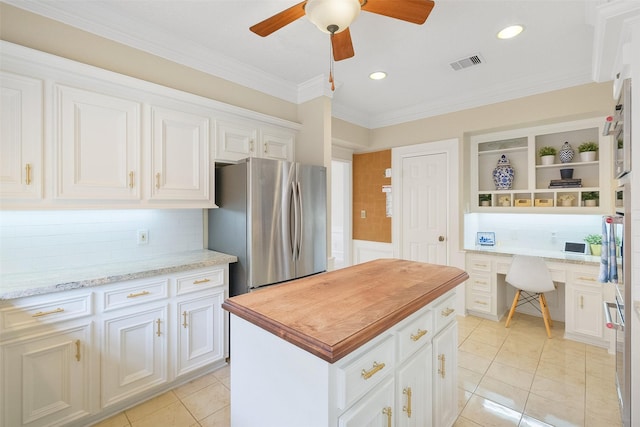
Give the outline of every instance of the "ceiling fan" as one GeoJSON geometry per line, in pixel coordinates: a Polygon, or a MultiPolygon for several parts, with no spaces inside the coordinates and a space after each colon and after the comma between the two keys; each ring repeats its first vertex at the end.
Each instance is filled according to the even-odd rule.
{"type": "Polygon", "coordinates": [[[265,37],[305,15],[321,30],[331,35],[331,41],[334,61],[340,61],[354,56],[354,51],[349,29],[349,25],[355,20],[361,10],[417,24],[423,24],[434,7],[434,1],[430,0],[305,0],[250,27],[251,31],[258,35],[265,37]]]}

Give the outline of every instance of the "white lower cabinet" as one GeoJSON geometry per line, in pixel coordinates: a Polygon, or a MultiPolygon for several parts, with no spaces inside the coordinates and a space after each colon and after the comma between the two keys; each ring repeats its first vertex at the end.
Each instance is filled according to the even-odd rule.
{"type": "Polygon", "coordinates": [[[601,345],[605,337],[604,332],[603,305],[605,284],[597,282],[598,268],[585,268],[583,272],[579,273],[573,272],[570,277],[565,286],[566,302],[566,313],[565,332],[568,337],[574,338],[578,337],[584,340],[593,342],[601,345]]]}
{"type": "Polygon", "coordinates": [[[167,352],[168,339],[167,332],[167,305],[163,304],[157,307],[145,308],[136,307],[126,310],[128,312],[105,320],[103,327],[104,338],[102,360],[102,406],[107,407],[124,399],[142,392],[161,384],[166,383],[168,379],[167,352]]]}
{"type": "Polygon", "coordinates": [[[2,416],[0,422],[3,427],[24,426],[34,427],[66,424],[89,415],[91,411],[90,393],[91,385],[92,322],[86,322],[53,331],[47,329],[26,337],[3,343],[0,347],[2,363],[2,416]]]}
{"type": "Polygon", "coordinates": [[[433,338],[433,359],[434,367],[433,394],[434,416],[434,426],[450,426],[456,421],[458,408],[457,393],[457,323],[453,322],[433,338]]]}
{"type": "Polygon", "coordinates": [[[432,389],[432,345],[428,346],[420,350],[398,369],[396,385],[396,402],[397,414],[396,418],[398,427],[405,427],[432,426],[433,415],[432,400],[433,396],[432,389]]]}
{"type": "Polygon", "coordinates": [[[338,427],[382,427],[393,426],[394,408],[394,386],[393,377],[389,377],[349,409],[338,419],[338,427]]]}
{"type": "Polygon", "coordinates": [[[227,318],[220,307],[228,292],[228,264],[215,266],[174,274],[0,302],[0,427],[86,426],[174,386],[178,381],[186,381],[212,369],[224,366],[227,354],[227,318]]]}
{"type": "Polygon", "coordinates": [[[205,297],[201,296],[186,300],[177,303],[178,325],[178,340],[179,344],[177,349],[176,370],[175,375],[177,377],[224,357],[224,335],[219,332],[225,327],[225,317],[221,306],[224,300],[224,289],[217,289],[213,295],[205,297]]]}

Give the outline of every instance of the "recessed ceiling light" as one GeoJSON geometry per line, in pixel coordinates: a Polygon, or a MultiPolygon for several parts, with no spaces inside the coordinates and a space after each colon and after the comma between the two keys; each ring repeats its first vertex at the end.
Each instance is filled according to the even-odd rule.
{"type": "Polygon", "coordinates": [[[370,79],[375,80],[381,80],[385,78],[386,78],[387,74],[385,72],[381,71],[375,71],[377,72],[372,72],[369,76],[370,79]]]}
{"type": "Polygon", "coordinates": [[[514,37],[520,34],[524,29],[525,28],[521,25],[513,25],[505,28],[498,32],[497,37],[500,39],[509,39],[514,37]]]}

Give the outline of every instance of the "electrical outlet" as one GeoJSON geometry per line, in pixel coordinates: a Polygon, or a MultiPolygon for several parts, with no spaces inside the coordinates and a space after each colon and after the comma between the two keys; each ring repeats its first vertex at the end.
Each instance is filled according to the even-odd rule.
{"type": "Polygon", "coordinates": [[[360,211],[361,218],[366,218],[366,210],[361,210],[361,213],[360,211]]]}
{"type": "Polygon", "coordinates": [[[137,244],[139,245],[143,245],[148,244],[149,237],[148,234],[148,230],[138,230],[137,233],[137,244]]]}

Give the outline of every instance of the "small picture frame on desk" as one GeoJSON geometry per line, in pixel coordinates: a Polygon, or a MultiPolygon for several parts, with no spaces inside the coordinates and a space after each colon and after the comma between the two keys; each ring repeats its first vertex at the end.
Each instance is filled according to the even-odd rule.
{"type": "Polygon", "coordinates": [[[477,245],[484,246],[494,246],[495,244],[495,233],[493,232],[477,232],[477,245]]]}

